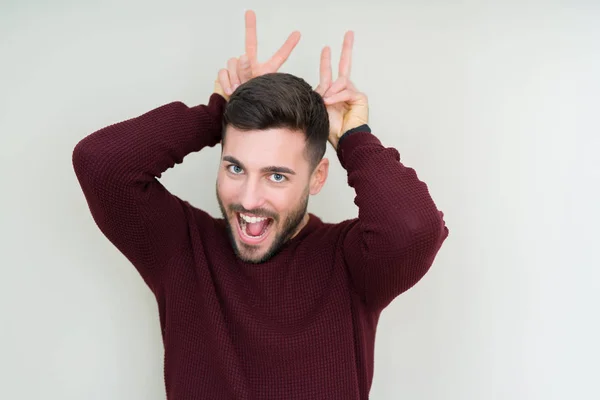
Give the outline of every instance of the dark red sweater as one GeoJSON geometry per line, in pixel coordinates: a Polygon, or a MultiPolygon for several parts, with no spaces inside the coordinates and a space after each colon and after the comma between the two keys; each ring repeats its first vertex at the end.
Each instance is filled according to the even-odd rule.
{"type": "Polygon", "coordinates": [[[135,118],[106,127],[82,139],[73,150],[73,165],[93,217],[103,234],[132,262],[156,297],[165,352],[165,386],[170,400],[271,400],[367,400],[373,376],[375,332],[380,313],[394,298],[417,283],[428,270],[449,232],[425,185],[417,177],[415,171],[399,162],[399,154],[394,148],[385,148],[370,131],[351,133],[340,142],[337,154],[348,175],[348,184],[355,189],[359,217],[336,224],[324,223],[311,213],[309,223],[274,258],[263,264],[246,264],[235,257],[222,219],[213,217],[168,192],[156,178],[188,154],[219,143],[225,99],[214,93],[207,105],[188,107],[179,101],[168,104],[135,118]]]}

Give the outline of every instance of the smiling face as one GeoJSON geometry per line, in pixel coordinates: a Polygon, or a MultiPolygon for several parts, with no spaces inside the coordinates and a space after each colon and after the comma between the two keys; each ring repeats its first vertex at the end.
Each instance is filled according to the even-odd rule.
{"type": "Polygon", "coordinates": [[[222,151],[221,160],[217,180],[217,197],[236,255],[246,262],[258,263],[266,261],[276,254],[283,244],[297,234],[306,223],[308,218],[307,211],[308,197],[319,192],[325,182],[328,171],[328,159],[323,159],[313,168],[307,157],[304,133],[284,128],[275,128],[264,130],[242,131],[228,125],[222,151]]]}

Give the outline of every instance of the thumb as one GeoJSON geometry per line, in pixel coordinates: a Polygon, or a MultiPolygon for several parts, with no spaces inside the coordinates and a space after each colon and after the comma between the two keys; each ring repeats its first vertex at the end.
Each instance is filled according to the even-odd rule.
{"type": "Polygon", "coordinates": [[[249,59],[246,54],[245,54],[240,57],[238,65],[238,75],[242,84],[246,82],[252,78],[252,72],[251,65],[249,59]]]}

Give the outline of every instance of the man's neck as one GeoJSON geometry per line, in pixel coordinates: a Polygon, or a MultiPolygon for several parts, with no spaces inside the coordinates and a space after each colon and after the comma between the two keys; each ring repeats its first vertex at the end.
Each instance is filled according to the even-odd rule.
{"type": "Polygon", "coordinates": [[[301,222],[298,226],[295,232],[292,236],[291,238],[294,238],[300,232],[301,232],[308,222],[310,217],[307,211],[304,216],[301,222]]]}

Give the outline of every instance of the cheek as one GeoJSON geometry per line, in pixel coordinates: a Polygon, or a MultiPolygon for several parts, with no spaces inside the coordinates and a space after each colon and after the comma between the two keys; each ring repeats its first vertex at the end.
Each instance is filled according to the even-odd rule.
{"type": "Polygon", "coordinates": [[[303,193],[303,187],[290,187],[280,190],[274,190],[269,194],[268,201],[276,211],[281,214],[286,214],[290,212],[295,211],[298,206],[299,201],[301,200],[303,193]]]}
{"type": "Polygon", "coordinates": [[[229,179],[225,176],[219,176],[217,182],[217,192],[219,197],[224,204],[229,204],[235,201],[237,189],[235,184],[229,179]]]}

